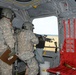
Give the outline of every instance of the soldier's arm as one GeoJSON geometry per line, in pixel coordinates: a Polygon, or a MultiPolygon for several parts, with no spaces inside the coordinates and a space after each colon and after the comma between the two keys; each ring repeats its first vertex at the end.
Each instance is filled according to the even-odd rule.
{"type": "Polygon", "coordinates": [[[33,44],[38,44],[39,42],[38,38],[37,38],[33,32],[30,32],[31,40],[33,44]]]}
{"type": "Polygon", "coordinates": [[[15,42],[12,31],[8,25],[4,25],[6,26],[3,26],[3,32],[4,38],[6,43],[11,49],[14,48],[14,44],[15,42]]]}

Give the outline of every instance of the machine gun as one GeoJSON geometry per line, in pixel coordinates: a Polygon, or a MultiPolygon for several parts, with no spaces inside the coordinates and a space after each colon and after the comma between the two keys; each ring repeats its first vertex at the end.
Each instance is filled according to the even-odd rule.
{"type": "Polygon", "coordinates": [[[49,42],[53,42],[54,38],[50,39],[51,38],[45,38],[45,41],[49,42]]]}
{"type": "Polygon", "coordinates": [[[54,38],[45,38],[48,36],[46,35],[35,34],[39,39],[39,41],[42,41],[53,42],[54,38]]]}

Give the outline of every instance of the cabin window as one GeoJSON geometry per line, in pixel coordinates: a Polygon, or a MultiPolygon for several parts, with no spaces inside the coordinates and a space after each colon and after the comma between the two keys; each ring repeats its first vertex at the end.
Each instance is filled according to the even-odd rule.
{"type": "Polygon", "coordinates": [[[34,19],[32,23],[34,24],[34,29],[35,27],[34,32],[36,34],[43,35],[41,36],[47,35],[46,39],[47,38],[51,39],[55,39],[51,41],[54,41],[52,42],[45,41],[45,45],[44,50],[48,50],[52,51],[50,50],[55,51],[55,42],[57,42],[57,47],[58,45],[58,20],[56,16],[52,16],[50,17],[38,18],[34,19]]]}

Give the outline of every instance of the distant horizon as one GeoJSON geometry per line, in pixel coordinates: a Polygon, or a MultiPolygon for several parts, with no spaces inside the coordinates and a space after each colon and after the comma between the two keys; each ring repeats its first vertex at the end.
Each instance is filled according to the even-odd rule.
{"type": "MultiPolygon", "coordinates": [[[[54,36],[59,36],[56,34],[41,34],[39,35],[43,35],[54,36]]],[[[34,33],[37,34],[39,33],[34,33]]]]}

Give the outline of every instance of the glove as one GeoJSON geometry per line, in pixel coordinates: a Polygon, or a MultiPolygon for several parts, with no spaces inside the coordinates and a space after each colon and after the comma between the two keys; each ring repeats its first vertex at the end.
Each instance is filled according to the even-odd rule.
{"type": "Polygon", "coordinates": [[[10,57],[16,54],[15,50],[13,49],[12,49],[10,54],[9,52],[9,57],[10,57]]]}

